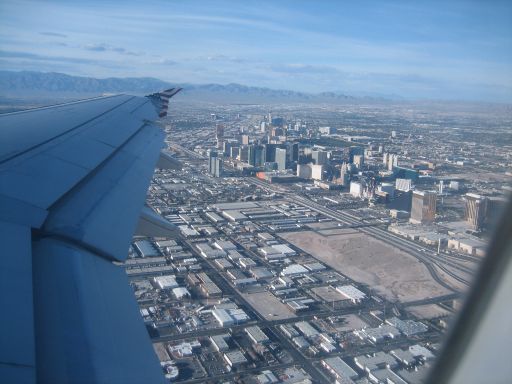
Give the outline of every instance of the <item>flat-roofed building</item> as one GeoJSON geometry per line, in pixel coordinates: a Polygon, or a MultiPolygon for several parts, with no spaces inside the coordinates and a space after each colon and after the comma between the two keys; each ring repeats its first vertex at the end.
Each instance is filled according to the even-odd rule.
{"type": "Polygon", "coordinates": [[[395,373],[391,370],[387,368],[382,368],[369,372],[368,376],[371,381],[375,383],[383,383],[404,384],[409,384],[395,373]]]}
{"type": "Polygon", "coordinates": [[[219,258],[215,260],[215,264],[221,269],[223,270],[231,268],[233,268],[233,264],[230,262],[225,258],[219,258]]]}
{"type": "Polygon", "coordinates": [[[319,331],[314,328],[309,322],[305,321],[303,321],[295,323],[295,327],[306,337],[311,337],[315,336],[319,334],[319,331]]]}
{"type": "Polygon", "coordinates": [[[244,214],[237,210],[227,210],[222,212],[222,215],[228,219],[229,220],[234,222],[239,221],[243,221],[249,219],[244,214]]]}
{"type": "Polygon", "coordinates": [[[350,300],[355,304],[359,303],[366,298],[366,294],[361,291],[353,286],[351,285],[343,285],[345,286],[340,286],[336,287],[336,290],[344,297],[350,300]]]}
{"type": "Polygon", "coordinates": [[[230,326],[234,324],[234,320],[225,309],[214,309],[213,311],[212,309],[212,314],[221,326],[224,327],[230,326]]]}
{"type": "Polygon", "coordinates": [[[161,276],[159,276],[152,278],[159,289],[171,289],[175,288],[179,286],[174,275],[165,275],[161,276]]]}
{"type": "Polygon", "coordinates": [[[171,346],[168,347],[169,351],[171,354],[175,354],[181,357],[186,357],[190,356],[201,348],[201,344],[198,340],[194,340],[194,341],[187,342],[183,342],[177,345],[171,346]]]}
{"type": "Polygon", "coordinates": [[[396,359],[392,356],[382,351],[380,351],[371,355],[363,355],[354,357],[354,361],[357,366],[361,369],[367,372],[371,372],[380,369],[385,368],[389,368],[394,369],[399,365],[396,359]]]}
{"type": "Polygon", "coordinates": [[[182,299],[186,297],[190,297],[190,292],[184,287],[177,287],[172,289],[173,295],[178,299],[182,299]]]}
{"type": "Polygon", "coordinates": [[[301,265],[299,264],[293,264],[284,268],[281,272],[281,276],[284,276],[291,277],[303,275],[308,273],[309,271],[301,265]]]}
{"type": "Polygon", "coordinates": [[[228,335],[230,334],[219,334],[221,335],[216,335],[210,336],[210,340],[214,348],[219,352],[223,352],[229,350],[229,346],[226,341],[230,336],[228,335]]]}
{"type": "Polygon", "coordinates": [[[232,250],[236,250],[237,248],[237,246],[230,241],[226,240],[216,240],[213,245],[217,248],[222,250],[225,251],[232,250]]]}
{"type": "Polygon", "coordinates": [[[259,326],[253,326],[245,328],[245,331],[251,340],[254,344],[265,344],[269,342],[270,340],[267,335],[263,332],[259,326]]]}
{"type": "Polygon", "coordinates": [[[154,245],[150,241],[146,240],[140,240],[134,242],[133,245],[140,257],[153,257],[160,256],[160,254],[154,245]]]}
{"type": "Polygon", "coordinates": [[[246,363],[247,363],[247,359],[244,355],[240,350],[233,350],[235,351],[226,352],[224,353],[224,357],[225,361],[229,364],[230,367],[234,367],[242,365],[246,363]]]}
{"type": "Polygon", "coordinates": [[[322,360],[322,365],[338,380],[350,380],[349,382],[358,378],[359,376],[355,370],[353,369],[339,357],[333,357],[327,358],[322,360]]]}

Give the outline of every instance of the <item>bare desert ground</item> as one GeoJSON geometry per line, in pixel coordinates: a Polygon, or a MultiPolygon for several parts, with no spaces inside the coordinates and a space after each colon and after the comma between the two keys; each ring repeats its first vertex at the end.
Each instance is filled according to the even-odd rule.
{"type": "Polygon", "coordinates": [[[309,253],[314,257],[354,280],[369,286],[379,294],[391,301],[405,302],[434,297],[450,293],[450,291],[435,282],[425,266],[412,256],[386,243],[353,229],[339,229],[336,234],[331,234],[327,236],[311,231],[281,233],[280,236],[294,245],[309,253]]]}
{"type": "Polygon", "coordinates": [[[427,305],[408,307],[408,311],[418,318],[421,319],[431,319],[439,317],[451,315],[451,312],[445,309],[440,306],[435,304],[427,305]]]}

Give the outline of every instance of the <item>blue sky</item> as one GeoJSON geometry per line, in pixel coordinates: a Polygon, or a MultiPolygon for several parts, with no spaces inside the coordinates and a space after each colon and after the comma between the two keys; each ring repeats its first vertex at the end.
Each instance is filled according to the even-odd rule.
{"type": "Polygon", "coordinates": [[[506,1],[199,1],[86,1],[18,1],[1,0],[0,5],[0,69],[52,71],[84,76],[103,77],[129,77],[150,76],[173,82],[212,83],[232,83],[313,92],[332,91],[350,94],[393,94],[411,98],[466,99],[512,102],[512,2],[506,1]]]}

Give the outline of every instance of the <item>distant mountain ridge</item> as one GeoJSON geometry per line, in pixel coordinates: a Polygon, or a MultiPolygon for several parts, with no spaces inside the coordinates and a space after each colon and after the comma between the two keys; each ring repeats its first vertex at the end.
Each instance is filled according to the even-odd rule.
{"type": "MultiPolygon", "coordinates": [[[[241,85],[234,83],[225,85],[217,84],[189,84],[185,83],[175,84],[149,77],[133,78],[109,78],[101,79],[89,77],[81,77],[52,72],[48,73],[28,71],[0,71],[0,94],[3,98],[16,97],[28,97],[64,95],[77,97],[96,95],[104,93],[126,93],[145,94],[171,87],[180,87],[184,89],[179,99],[190,100],[232,102],[248,103],[253,102],[332,102],[353,101],[361,99],[333,92],[325,92],[316,94],[241,85]]],[[[382,97],[372,98],[366,97],[362,99],[384,100],[382,97]]]]}
{"type": "Polygon", "coordinates": [[[310,93],[250,86],[233,83],[224,85],[220,84],[205,84],[171,83],[150,77],[129,77],[123,78],[113,77],[102,79],[91,77],[74,76],[56,72],[14,71],[0,71],[0,99],[36,99],[40,98],[57,99],[74,99],[99,95],[106,93],[132,93],[138,95],[143,95],[171,87],[182,87],[179,100],[190,101],[220,102],[237,103],[279,103],[283,102],[312,103],[349,103],[363,101],[381,101],[402,100],[400,96],[392,95],[348,96],[344,94],[335,92],[310,93]]]}

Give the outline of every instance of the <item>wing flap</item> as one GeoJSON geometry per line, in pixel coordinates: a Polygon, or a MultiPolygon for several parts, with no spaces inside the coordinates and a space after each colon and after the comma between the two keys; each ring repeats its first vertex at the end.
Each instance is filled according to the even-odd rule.
{"type": "Polygon", "coordinates": [[[163,383],[163,376],[141,317],[126,274],[123,268],[75,246],[52,239],[42,239],[34,242],[34,291],[35,329],[38,336],[36,350],[38,358],[37,365],[37,376],[49,383],[163,383]]]}
{"type": "Polygon", "coordinates": [[[89,178],[79,185],[53,207],[43,229],[47,233],[66,237],[93,247],[109,257],[119,261],[126,260],[130,240],[136,227],[140,210],[145,200],[147,187],[152,176],[162,143],[164,134],[160,129],[152,126],[146,126],[100,168],[96,170],[94,177],[89,178]],[[131,193],[126,195],[128,188],[131,193]],[[109,236],[104,235],[109,232],[109,236]]]}

